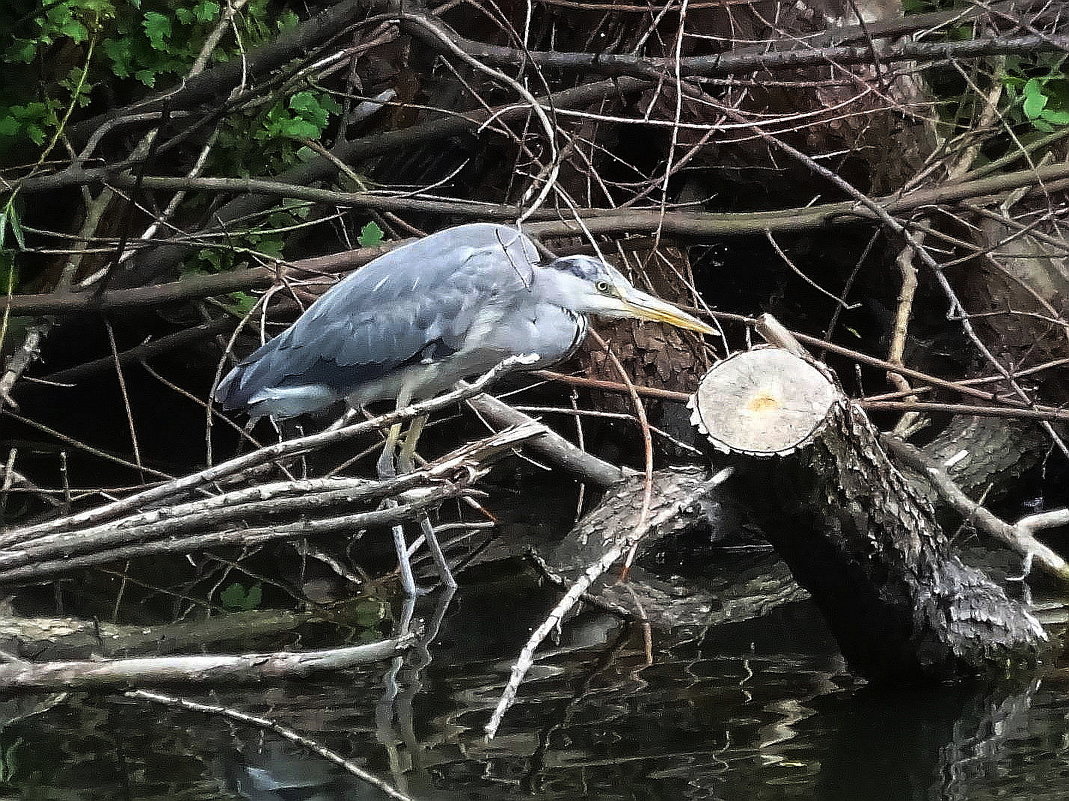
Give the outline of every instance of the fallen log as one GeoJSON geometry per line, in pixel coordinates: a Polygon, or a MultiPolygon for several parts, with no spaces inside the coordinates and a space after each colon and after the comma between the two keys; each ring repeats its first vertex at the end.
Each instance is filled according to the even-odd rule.
{"type": "Polygon", "coordinates": [[[239,655],[196,655],[34,663],[21,660],[0,665],[0,688],[7,691],[28,690],[110,690],[169,685],[228,685],[238,683],[255,683],[305,676],[316,671],[341,670],[390,658],[410,647],[416,640],[414,633],[400,637],[357,646],[302,652],[255,653],[239,655]]]}
{"type": "Polygon", "coordinates": [[[0,650],[11,657],[39,662],[80,660],[95,657],[129,656],[145,654],[162,655],[184,650],[198,650],[216,642],[260,637],[279,636],[311,622],[330,620],[328,611],[297,611],[266,609],[232,612],[212,617],[188,620],[156,626],[118,624],[105,621],[70,618],[23,617],[14,616],[0,617],[0,650]]]}
{"type": "Polygon", "coordinates": [[[1034,663],[1047,638],[1039,622],[983,573],[962,563],[938,524],[931,503],[912,487],[884,452],[878,433],[860,408],[845,397],[828,371],[803,355],[776,348],[761,348],[725,359],[706,374],[692,400],[693,421],[717,449],[734,456],[747,491],[762,499],[762,527],[801,585],[809,591],[827,619],[849,664],[864,677],[875,681],[908,682],[1005,673],[1010,667],[1034,663]]]}

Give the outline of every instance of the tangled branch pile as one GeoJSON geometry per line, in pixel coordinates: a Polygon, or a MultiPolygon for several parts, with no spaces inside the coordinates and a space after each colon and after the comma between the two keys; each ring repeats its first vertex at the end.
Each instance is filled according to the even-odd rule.
{"type": "MultiPolygon", "coordinates": [[[[499,5],[352,0],[310,9],[257,0],[120,3],[66,0],[0,25],[7,42],[0,112],[3,321],[3,490],[8,520],[48,513],[57,518],[5,536],[0,580],[23,580],[140,556],[307,535],[306,509],[372,501],[440,479],[457,465],[434,465],[393,485],[331,476],[267,484],[254,492],[215,483],[253,465],[246,459],[203,468],[235,439],[204,402],[228,359],[276,332],[335,279],[407,238],[466,220],[516,221],[558,251],[598,248],[644,286],[675,302],[748,314],[770,309],[795,329],[835,343],[840,375],[859,376],[851,391],[883,411],[906,411],[899,432],[929,425],[934,450],[953,457],[954,480],[974,496],[1004,492],[1052,447],[1069,456],[1060,436],[1069,340],[1065,224],[1069,129],[1069,34],[1061,2],[1009,0],[983,5],[887,1],[683,0],[651,5],[550,0],[499,5]],[[270,529],[231,527],[269,511],[291,515],[270,529]],[[190,473],[200,498],[165,495],[190,473]],[[143,507],[165,499],[178,504],[167,517],[143,507]]],[[[690,391],[712,355],[689,334],[618,324],[608,338],[640,392],[690,391]]],[[[601,392],[622,379],[604,350],[590,348],[580,366],[601,392]]],[[[348,525],[392,522],[423,508],[415,501],[348,525]]],[[[630,416],[631,406],[595,395],[601,409],[630,416]]],[[[669,429],[676,413],[666,404],[652,422],[669,429]]],[[[433,501],[463,491],[466,479],[436,490],[433,501]]],[[[738,329],[727,330],[725,349],[743,345],[738,329]]]]}

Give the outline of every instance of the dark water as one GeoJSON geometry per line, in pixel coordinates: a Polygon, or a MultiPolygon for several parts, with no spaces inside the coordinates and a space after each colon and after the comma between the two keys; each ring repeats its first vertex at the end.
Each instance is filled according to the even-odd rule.
{"type": "MultiPolygon", "coordinates": [[[[389,665],[270,687],[188,696],[270,718],[314,738],[419,799],[583,798],[600,799],[865,799],[1061,799],[1069,796],[1069,700],[1062,675],[1048,665],[1042,679],[997,691],[944,687],[923,691],[881,693],[849,678],[818,615],[808,603],[792,604],[763,619],[725,626],[688,641],[653,631],[648,652],[643,631],[604,614],[584,614],[565,625],[558,641],[545,648],[496,740],[486,743],[482,731],[519,647],[557,597],[520,575],[467,585],[452,598],[434,641],[389,665]]],[[[0,798],[51,799],[381,799],[382,793],[271,733],[209,715],[154,706],[121,697],[76,695],[9,698],[0,707],[0,798]]],[[[432,618],[435,598],[423,599],[416,616],[432,618]]]]}

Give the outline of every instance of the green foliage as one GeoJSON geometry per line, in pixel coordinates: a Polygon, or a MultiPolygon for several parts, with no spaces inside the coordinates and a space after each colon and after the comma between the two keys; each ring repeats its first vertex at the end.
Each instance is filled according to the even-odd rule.
{"type": "MultiPolygon", "coordinates": [[[[262,123],[253,134],[253,138],[262,142],[271,142],[278,139],[318,139],[323,133],[329,123],[330,116],[341,111],[340,105],[329,95],[313,93],[309,90],[295,93],[287,102],[277,101],[262,118],[262,123]]],[[[286,145],[285,149],[290,163],[296,160],[297,147],[286,145]]]]}
{"type": "Polygon", "coordinates": [[[15,239],[20,250],[25,250],[25,240],[19,216],[17,207],[12,196],[8,201],[3,211],[0,211],[0,251],[5,250],[7,232],[9,227],[15,239]]]}
{"type": "Polygon", "coordinates": [[[228,311],[240,318],[243,318],[251,312],[257,302],[257,298],[245,292],[235,292],[228,295],[228,301],[224,305],[228,311]]]}
{"type": "MultiPolygon", "coordinates": [[[[135,100],[149,89],[161,88],[187,75],[210,33],[221,20],[222,8],[219,0],[63,0],[41,3],[38,11],[27,14],[26,4],[11,0],[0,1],[0,155],[19,146],[41,145],[55,135],[68,107],[88,107],[101,85],[124,100],[135,100]]],[[[284,120],[267,135],[319,137],[338,108],[331,98],[300,91],[282,109],[294,124],[287,128],[284,120]]],[[[244,47],[249,50],[297,24],[298,18],[292,11],[269,13],[268,0],[252,0],[236,18],[244,47]]],[[[217,46],[211,58],[220,62],[239,55],[233,35],[228,35],[217,46]]]]}
{"type": "Polygon", "coordinates": [[[16,250],[6,247],[9,229],[14,237],[18,250],[25,250],[26,244],[14,196],[11,196],[0,213],[0,294],[5,295],[13,293],[18,284],[18,270],[15,258],[16,250]]]}
{"type": "Polygon", "coordinates": [[[1027,76],[1017,64],[1016,74],[1008,72],[1002,78],[1007,98],[1010,102],[1010,115],[1017,121],[1030,123],[1036,130],[1046,133],[1053,132],[1056,126],[1069,125],[1069,75],[1062,71],[1063,64],[1059,64],[1043,75],[1027,76]]]}
{"type": "MultiPolygon", "coordinates": [[[[285,199],[282,204],[282,208],[269,214],[263,227],[255,230],[230,236],[224,248],[205,248],[200,250],[184,264],[182,271],[184,275],[212,273],[229,271],[249,260],[250,253],[265,259],[281,258],[284,242],[283,233],[308,218],[309,206],[304,201],[285,199]]],[[[224,304],[227,309],[238,316],[244,316],[251,308],[256,299],[242,293],[232,293],[224,304]]]]}
{"type": "Polygon", "coordinates": [[[370,221],[362,227],[360,234],[358,238],[358,242],[361,247],[372,247],[380,245],[384,239],[384,233],[380,227],[374,221],[370,221]]]}
{"type": "MultiPolygon", "coordinates": [[[[30,165],[46,157],[55,146],[66,120],[101,110],[92,104],[102,99],[104,86],[113,103],[128,104],[184,79],[202,51],[209,34],[219,26],[225,6],[221,0],[47,0],[35,7],[15,0],[0,0],[0,161],[30,165]]],[[[216,175],[244,176],[277,174],[315,154],[304,142],[322,138],[342,108],[329,93],[297,83],[283,87],[266,102],[255,102],[225,117],[205,170],[216,175]]],[[[260,231],[233,234],[223,249],[205,249],[188,259],[183,272],[228,270],[247,260],[247,252],[280,258],[284,241],[281,231],[303,221],[306,205],[285,203],[262,224],[260,231]]],[[[233,20],[246,53],[300,23],[294,11],[269,7],[269,0],[250,0],[233,20]]],[[[0,277],[14,277],[10,254],[2,257],[5,234],[10,249],[13,237],[23,247],[18,218],[9,207],[0,219],[0,277]]],[[[217,63],[240,56],[236,39],[229,26],[209,58],[217,63]]],[[[234,313],[243,314],[255,299],[238,294],[231,297],[227,305],[234,313]]],[[[185,206],[192,212],[202,211],[211,199],[203,194],[185,206]]]]}
{"type": "Polygon", "coordinates": [[[303,90],[266,106],[230,115],[222,127],[217,146],[212,155],[209,169],[219,174],[236,175],[245,177],[279,173],[302,161],[302,151],[308,151],[301,140],[319,140],[332,120],[341,111],[341,107],[328,93],[308,90],[303,90]]]}
{"type": "Polygon", "coordinates": [[[961,0],[902,0],[902,7],[904,14],[908,15],[935,12],[968,7],[968,3],[961,0]]]}
{"type": "Polygon", "coordinates": [[[258,608],[262,601],[262,585],[258,582],[246,589],[241,583],[235,582],[225,588],[220,594],[220,600],[224,608],[230,611],[248,611],[258,608]]]}

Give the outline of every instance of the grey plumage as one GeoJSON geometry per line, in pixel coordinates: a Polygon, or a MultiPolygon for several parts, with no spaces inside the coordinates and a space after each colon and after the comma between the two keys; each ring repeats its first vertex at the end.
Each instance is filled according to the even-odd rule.
{"type": "Polygon", "coordinates": [[[358,405],[386,399],[408,402],[450,389],[460,378],[484,372],[512,354],[539,354],[538,367],[558,361],[571,354],[586,334],[585,313],[661,318],[667,309],[689,327],[705,330],[704,324],[637,290],[615,269],[597,259],[578,255],[543,263],[533,242],[513,227],[481,223],[450,228],[389,252],[342,280],[315,302],[292,326],[243,360],[221,382],[214,396],[225,409],[246,408],[252,417],[286,418],[321,409],[343,399],[358,405]]]}
{"type": "MultiPolygon", "coordinates": [[[[539,256],[532,242],[514,229],[488,223],[452,228],[387,253],[346,278],[316,301],[295,324],[242,361],[219,385],[216,396],[225,409],[248,407],[251,416],[284,418],[320,409],[348,396],[361,404],[396,397],[410,367],[426,367],[459,360],[466,376],[489,368],[508,355],[503,342],[470,342],[472,330],[492,331],[519,311],[521,337],[527,331],[533,346],[539,309],[517,309],[517,293],[528,293],[539,256]]],[[[434,393],[452,385],[460,376],[453,372],[441,387],[431,374],[410,389],[434,393]]],[[[540,311],[552,316],[553,308],[540,311]]]]}

